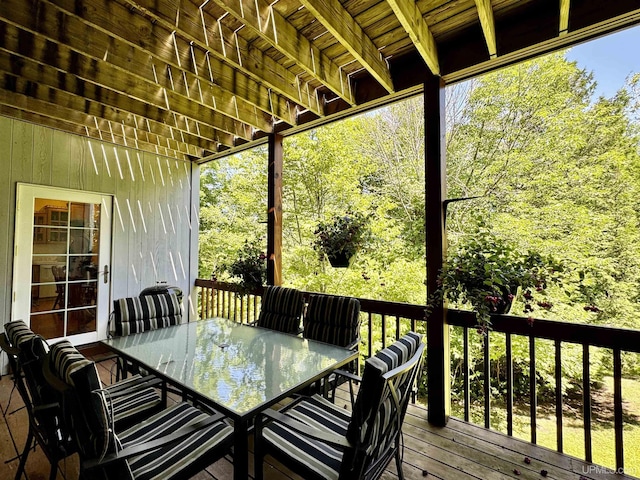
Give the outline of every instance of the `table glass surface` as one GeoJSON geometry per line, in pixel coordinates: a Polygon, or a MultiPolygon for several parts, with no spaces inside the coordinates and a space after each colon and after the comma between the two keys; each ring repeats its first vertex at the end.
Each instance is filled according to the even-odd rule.
{"type": "Polygon", "coordinates": [[[226,319],[214,318],[103,341],[110,348],[127,356],[241,416],[284,394],[291,392],[311,379],[352,357],[354,353],[347,349],[267,329],[245,325],[226,319]]]}

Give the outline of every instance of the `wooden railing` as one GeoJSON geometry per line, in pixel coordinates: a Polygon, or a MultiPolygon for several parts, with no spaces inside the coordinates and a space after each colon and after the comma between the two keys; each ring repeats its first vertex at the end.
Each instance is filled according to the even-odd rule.
{"type": "MultiPolygon", "coordinates": [[[[592,437],[592,374],[590,360],[593,349],[599,347],[611,350],[611,362],[613,366],[615,451],[616,469],[624,469],[622,370],[622,353],[627,352],[640,353],[640,330],[630,330],[504,315],[492,317],[492,331],[481,337],[483,373],[478,381],[483,393],[483,414],[485,427],[490,428],[492,406],[490,344],[504,336],[506,373],[506,393],[503,400],[506,405],[507,434],[514,435],[514,360],[513,345],[517,338],[524,337],[528,345],[530,441],[537,444],[538,385],[537,380],[536,345],[546,340],[552,342],[555,367],[555,386],[556,448],[559,453],[564,451],[563,402],[563,388],[566,377],[563,373],[563,345],[572,344],[581,346],[582,358],[582,406],[584,441],[584,459],[589,462],[593,460],[592,437]]],[[[361,314],[366,316],[363,326],[361,355],[366,358],[395,340],[409,330],[426,332],[425,306],[365,299],[360,299],[361,314]],[[381,333],[379,341],[374,333],[378,328],[381,333]]],[[[200,318],[223,316],[246,324],[258,318],[262,289],[244,293],[235,285],[199,279],[195,285],[200,288],[199,303],[200,318]]],[[[465,421],[471,421],[472,362],[470,342],[477,339],[475,316],[469,311],[448,310],[447,320],[454,330],[461,330],[462,353],[463,387],[462,401],[465,421]]]]}
{"type": "MultiPolygon", "coordinates": [[[[392,343],[409,330],[425,333],[425,310],[424,306],[374,300],[360,298],[361,314],[366,316],[363,322],[364,335],[361,353],[365,358],[392,343]],[[379,328],[384,333],[379,340],[373,338],[373,333],[379,328]],[[380,324],[382,327],[373,327],[380,324]]],[[[232,319],[241,323],[250,323],[256,320],[259,314],[262,289],[258,289],[248,292],[241,289],[238,285],[208,280],[198,279],[195,284],[199,288],[198,311],[200,319],[221,316],[232,319]]],[[[312,292],[303,292],[306,301],[312,292]]]]}

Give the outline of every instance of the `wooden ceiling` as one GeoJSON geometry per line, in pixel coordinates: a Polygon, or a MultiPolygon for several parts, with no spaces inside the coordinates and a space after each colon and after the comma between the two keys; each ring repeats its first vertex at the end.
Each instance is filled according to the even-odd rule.
{"type": "Polygon", "coordinates": [[[427,74],[438,75],[450,83],[640,22],[640,0],[309,0],[0,0],[0,113],[66,131],[179,158],[201,161],[254,145],[273,132],[286,134],[375,106],[418,91],[427,74]]]}

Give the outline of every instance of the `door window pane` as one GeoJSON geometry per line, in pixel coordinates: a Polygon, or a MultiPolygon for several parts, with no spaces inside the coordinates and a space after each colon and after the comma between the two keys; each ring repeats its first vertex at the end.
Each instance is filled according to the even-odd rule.
{"type": "Polygon", "coordinates": [[[32,329],[46,338],[53,338],[94,331],[96,327],[96,311],[98,283],[98,258],[101,204],[70,202],[50,199],[36,198],[34,202],[34,213],[31,297],[32,329]]]}

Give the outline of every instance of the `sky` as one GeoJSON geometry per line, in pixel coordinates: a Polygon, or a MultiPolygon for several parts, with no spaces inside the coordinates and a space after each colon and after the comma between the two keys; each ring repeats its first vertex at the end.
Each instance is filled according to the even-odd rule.
{"type": "Polygon", "coordinates": [[[592,72],[597,83],[595,98],[600,96],[611,97],[624,85],[626,77],[631,73],[640,73],[640,25],[613,34],[572,47],[567,55],[567,59],[577,61],[579,67],[592,72]]]}

